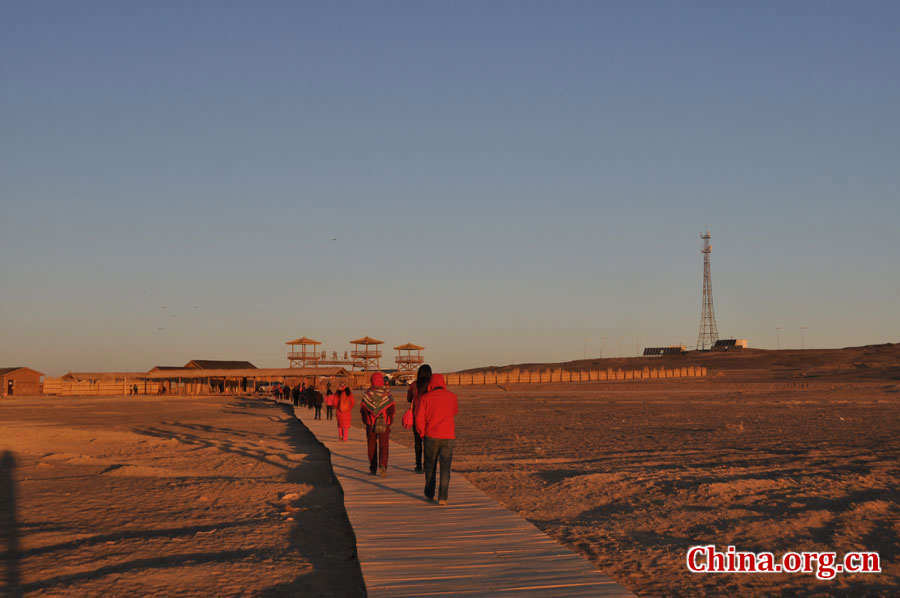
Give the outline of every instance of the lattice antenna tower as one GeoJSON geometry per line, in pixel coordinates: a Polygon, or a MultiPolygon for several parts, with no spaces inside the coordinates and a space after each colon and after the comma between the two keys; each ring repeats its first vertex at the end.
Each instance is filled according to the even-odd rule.
{"type": "Polygon", "coordinates": [[[712,347],[718,339],[718,335],[714,312],[711,282],[710,259],[711,247],[709,241],[711,237],[709,230],[706,230],[705,234],[701,234],[701,239],[703,239],[703,247],[701,251],[703,255],[703,292],[701,320],[697,343],[697,349],[705,350],[707,346],[712,347]]]}

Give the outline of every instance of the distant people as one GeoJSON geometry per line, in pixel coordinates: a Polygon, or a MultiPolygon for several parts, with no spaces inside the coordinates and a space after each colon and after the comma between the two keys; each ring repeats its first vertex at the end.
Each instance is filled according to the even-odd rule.
{"type": "Polygon", "coordinates": [[[352,409],[355,402],[351,391],[349,387],[345,387],[337,391],[335,408],[340,441],[346,442],[348,438],[348,432],[352,422],[352,409]]]}
{"type": "Polygon", "coordinates": [[[310,391],[311,403],[313,404],[315,411],[314,419],[319,420],[323,419],[321,414],[324,398],[321,392],[318,391],[314,385],[310,387],[310,391]]]}
{"type": "Polygon", "coordinates": [[[306,385],[304,381],[301,385],[299,400],[299,406],[305,406],[307,401],[307,396],[306,385]]]}
{"type": "Polygon", "coordinates": [[[295,407],[299,405],[300,392],[300,387],[299,385],[295,385],[292,390],[293,407],[294,406],[295,407]]]}
{"type": "MultiPolygon", "coordinates": [[[[418,368],[416,380],[409,384],[407,392],[407,400],[411,405],[414,420],[421,404],[421,399],[428,391],[429,384],[432,377],[432,368],[429,364],[424,364],[418,368]]],[[[415,456],[415,473],[423,473],[422,463],[423,441],[415,425],[413,427],[415,456]]]]}
{"type": "Polygon", "coordinates": [[[453,448],[455,444],[455,417],[458,413],[458,404],[456,395],[446,389],[444,378],[441,374],[434,374],[431,379],[429,392],[423,396],[415,419],[415,427],[424,440],[425,497],[433,503],[435,495],[436,473],[438,462],[440,462],[440,482],[438,492],[438,504],[443,505],[447,504],[453,448]]]}
{"type": "Polygon", "coordinates": [[[326,416],[326,420],[333,420],[333,413],[335,402],[335,395],[332,390],[329,383],[326,388],[325,398],[326,416]]]}
{"type": "Polygon", "coordinates": [[[390,426],[394,418],[395,406],[390,390],[385,386],[383,374],[376,372],[371,377],[371,387],[365,392],[361,401],[360,411],[366,430],[370,468],[370,475],[378,474],[383,477],[387,475],[390,431],[390,426]]]}
{"type": "Polygon", "coordinates": [[[284,401],[287,402],[290,400],[291,390],[290,386],[286,384],[282,387],[282,396],[284,401]]]}
{"type": "Polygon", "coordinates": [[[131,388],[131,393],[134,395],[138,395],[139,393],[139,389],[137,384],[134,384],[131,388]]]}

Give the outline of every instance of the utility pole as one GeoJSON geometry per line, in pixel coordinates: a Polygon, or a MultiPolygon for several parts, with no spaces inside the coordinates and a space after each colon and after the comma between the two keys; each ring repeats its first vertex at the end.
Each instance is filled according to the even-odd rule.
{"type": "Polygon", "coordinates": [[[807,326],[802,326],[800,327],[801,335],[801,349],[805,349],[805,330],[807,330],[807,326]]]}
{"type": "Polygon", "coordinates": [[[777,349],[780,349],[780,331],[784,328],[782,327],[776,327],[776,335],[777,349]]]}

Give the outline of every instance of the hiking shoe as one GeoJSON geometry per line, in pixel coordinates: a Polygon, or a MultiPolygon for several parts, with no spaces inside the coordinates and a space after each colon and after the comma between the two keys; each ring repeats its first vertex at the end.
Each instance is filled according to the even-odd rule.
{"type": "Polygon", "coordinates": [[[442,499],[438,501],[439,506],[440,505],[443,506],[447,504],[447,500],[446,499],[442,499]]]}
{"type": "Polygon", "coordinates": [[[423,473],[423,469],[420,467],[416,467],[414,471],[415,473],[419,474],[423,473]]]}
{"type": "Polygon", "coordinates": [[[386,467],[381,467],[379,471],[380,478],[381,477],[386,477],[387,473],[386,467]]]}
{"type": "Polygon", "coordinates": [[[377,470],[370,470],[370,475],[374,476],[375,475],[377,474],[377,470]]]}

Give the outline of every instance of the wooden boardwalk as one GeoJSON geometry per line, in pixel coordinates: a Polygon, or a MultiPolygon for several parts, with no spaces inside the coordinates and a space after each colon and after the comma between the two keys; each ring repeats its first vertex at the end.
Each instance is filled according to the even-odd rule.
{"type": "MultiPolygon", "coordinates": [[[[388,477],[369,476],[364,432],[358,428],[351,428],[349,442],[338,442],[336,421],[314,420],[312,411],[301,407],[295,409],[296,415],[330,451],[333,469],[343,489],[345,506],[357,538],[357,549],[369,598],[431,596],[628,597],[635,596],[597,570],[594,565],[553,540],[523,518],[501,507],[456,472],[451,479],[448,505],[440,506],[428,502],[423,496],[424,476],[414,473],[413,449],[391,442],[388,477]]],[[[399,416],[406,407],[399,404],[395,434],[401,431],[399,416]]]]}

